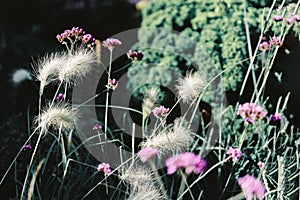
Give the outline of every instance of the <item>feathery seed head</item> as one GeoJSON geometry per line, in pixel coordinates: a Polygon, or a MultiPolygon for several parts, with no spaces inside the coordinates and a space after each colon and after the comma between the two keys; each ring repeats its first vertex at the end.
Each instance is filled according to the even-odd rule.
{"type": "Polygon", "coordinates": [[[92,68],[96,66],[96,56],[94,52],[94,51],[81,48],[69,54],[65,56],[65,62],[63,66],[59,68],[58,79],[59,81],[64,82],[68,85],[74,83],[81,78],[89,73],[92,68]]]}
{"type": "Polygon", "coordinates": [[[142,148],[152,148],[156,149],[162,154],[168,154],[174,152],[181,152],[187,149],[191,143],[193,139],[193,135],[191,131],[188,128],[186,121],[182,118],[177,118],[174,122],[174,124],[170,127],[168,127],[164,130],[152,136],[148,139],[147,139],[145,143],[142,144],[142,148]]]}
{"type": "Polygon", "coordinates": [[[33,68],[34,69],[34,73],[38,81],[39,79],[40,83],[41,90],[50,83],[56,80],[57,80],[58,73],[60,68],[64,65],[66,56],[66,53],[53,53],[49,55],[47,55],[38,61],[33,68]]]}
{"type": "Polygon", "coordinates": [[[77,122],[77,114],[76,110],[66,103],[60,103],[56,105],[51,106],[53,107],[47,106],[49,107],[45,109],[40,116],[36,121],[37,125],[38,123],[38,128],[41,128],[42,131],[45,132],[51,127],[58,129],[60,128],[68,130],[73,128],[75,123],[77,122]]]}
{"type": "Polygon", "coordinates": [[[188,73],[185,78],[180,78],[178,81],[178,86],[177,84],[176,88],[178,91],[178,95],[183,101],[184,102],[189,102],[193,100],[199,96],[203,91],[206,85],[206,80],[197,72],[193,73],[188,73]]]}

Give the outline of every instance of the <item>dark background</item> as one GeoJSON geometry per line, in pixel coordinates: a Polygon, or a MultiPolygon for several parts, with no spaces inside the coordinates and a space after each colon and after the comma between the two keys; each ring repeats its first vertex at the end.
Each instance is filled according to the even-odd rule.
{"type": "MultiPolygon", "coordinates": [[[[63,50],[64,48],[55,38],[56,34],[62,33],[66,29],[70,29],[74,26],[78,26],[102,41],[107,38],[113,35],[132,28],[139,28],[141,20],[141,14],[136,9],[134,4],[126,1],[92,0],[50,0],[1,0],[0,3],[0,139],[0,179],[8,166],[23,144],[29,133],[28,127],[34,115],[35,109],[37,107],[38,93],[38,82],[26,81],[19,85],[14,85],[11,79],[13,72],[17,69],[23,68],[31,71],[31,63],[47,53],[63,50]]],[[[300,50],[299,41],[293,37],[287,37],[285,44],[279,52],[274,69],[270,75],[270,79],[267,86],[266,94],[270,96],[271,102],[276,102],[279,95],[286,95],[288,91],[292,91],[287,111],[285,113],[292,123],[299,127],[300,99],[299,56],[300,50]],[[274,71],[283,72],[282,81],[279,84],[274,75],[274,71]],[[290,50],[290,56],[285,53],[285,49],[290,50]]],[[[13,182],[5,182],[0,187],[0,200],[15,196],[13,182]]],[[[20,160],[31,159],[26,155],[21,155],[20,160]]],[[[235,93],[229,93],[229,99],[234,99],[235,93]]]]}
{"type": "MultiPolygon", "coordinates": [[[[31,64],[39,58],[48,53],[64,50],[64,46],[59,43],[55,37],[66,29],[70,29],[77,26],[83,28],[85,32],[102,41],[111,36],[126,30],[139,27],[140,23],[140,12],[137,11],[134,4],[126,1],[94,0],[0,0],[0,156],[0,178],[2,176],[30,133],[31,122],[36,112],[38,96],[38,82],[34,81],[25,81],[18,85],[15,85],[12,80],[12,75],[16,69],[25,69],[32,71],[31,64]]],[[[0,187],[0,199],[8,199],[15,196],[15,187],[16,183],[13,180],[13,170],[11,170],[3,184],[0,187]]],[[[30,153],[22,152],[18,160],[18,167],[26,169],[26,164],[30,157],[30,153]]]]}

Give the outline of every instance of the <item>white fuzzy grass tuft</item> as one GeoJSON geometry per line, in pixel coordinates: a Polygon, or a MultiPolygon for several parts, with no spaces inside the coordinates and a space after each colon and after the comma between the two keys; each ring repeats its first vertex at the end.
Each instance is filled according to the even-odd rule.
{"type": "Polygon", "coordinates": [[[18,84],[25,80],[30,80],[32,79],[31,75],[29,71],[24,69],[19,69],[15,71],[12,76],[12,81],[16,84],[18,84]]]}
{"type": "Polygon", "coordinates": [[[152,186],[147,183],[141,183],[138,187],[132,188],[131,191],[130,195],[127,200],[160,200],[165,199],[158,188],[152,186]]]}
{"type": "Polygon", "coordinates": [[[44,110],[40,116],[36,121],[36,123],[39,123],[38,126],[42,131],[42,132],[46,132],[49,128],[50,126],[54,128],[54,129],[58,129],[60,128],[68,130],[72,129],[77,121],[77,115],[78,117],[76,110],[66,103],[61,103],[51,107],[49,106],[44,110]]]}
{"type": "Polygon", "coordinates": [[[57,80],[59,69],[64,65],[67,53],[53,53],[48,55],[47,55],[39,60],[36,64],[34,64],[33,68],[35,76],[40,82],[40,87],[42,92],[45,86],[46,86],[50,83],[56,80],[57,80]]]}
{"type": "Polygon", "coordinates": [[[128,182],[131,186],[136,187],[137,187],[142,183],[146,183],[150,184],[153,183],[153,174],[149,168],[141,167],[132,167],[124,171],[120,178],[126,182],[128,182]]]}
{"type": "Polygon", "coordinates": [[[173,126],[167,128],[161,131],[157,134],[150,136],[142,145],[143,148],[150,147],[159,150],[160,154],[166,154],[178,152],[181,152],[187,149],[193,140],[193,133],[188,129],[187,122],[182,118],[177,118],[174,122],[173,126]]]}
{"type": "Polygon", "coordinates": [[[97,58],[95,52],[91,50],[80,48],[80,49],[65,56],[64,61],[65,59],[65,63],[59,68],[58,79],[60,82],[64,82],[68,85],[73,84],[80,79],[86,75],[90,72],[92,68],[97,66],[97,58]]]}
{"type": "Polygon", "coordinates": [[[192,101],[200,95],[203,91],[206,85],[206,80],[197,72],[193,73],[189,72],[191,73],[187,73],[186,77],[178,79],[178,85],[176,85],[176,89],[178,90],[178,95],[180,99],[182,99],[183,102],[188,102],[192,101]]]}
{"type": "Polygon", "coordinates": [[[155,200],[164,199],[160,189],[155,186],[154,181],[153,173],[151,173],[150,169],[149,169],[142,167],[135,167],[127,169],[121,177],[124,181],[130,184],[130,194],[127,200],[142,200],[140,199],[155,200]]]}

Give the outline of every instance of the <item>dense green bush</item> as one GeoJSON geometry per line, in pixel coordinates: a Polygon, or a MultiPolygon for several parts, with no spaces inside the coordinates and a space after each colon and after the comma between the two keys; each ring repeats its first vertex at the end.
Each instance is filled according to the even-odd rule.
{"type": "MultiPolygon", "coordinates": [[[[180,32],[180,35],[188,37],[199,44],[202,48],[195,49],[193,53],[181,57],[179,52],[184,52],[191,47],[184,41],[177,41],[172,34],[163,34],[151,33],[142,31],[138,37],[139,41],[133,48],[137,49],[147,46],[160,46],[171,51],[168,52],[150,49],[143,49],[145,56],[143,62],[135,63],[129,68],[128,74],[130,81],[128,85],[131,88],[144,82],[148,82],[154,80],[162,84],[169,84],[169,71],[183,72],[189,70],[192,61],[198,65],[205,76],[214,75],[224,70],[222,75],[223,87],[226,91],[231,90],[236,91],[241,83],[245,70],[245,66],[249,65],[245,24],[244,19],[245,17],[243,0],[235,0],[219,1],[209,0],[193,1],[177,0],[171,1],[163,0],[161,1],[150,1],[142,10],[142,27],[161,27],[180,32]],[[145,68],[148,63],[159,63],[159,67],[149,73],[145,68]],[[212,66],[202,62],[208,60],[214,61],[213,67],[216,71],[212,72],[212,66]],[[202,58],[207,54],[207,59],[202,58]]],[[[246,19],[248,24],[251,38],[252,48],[254,48],[258,41],[258,37],[262,26],[269,30],[266,36],[271,37],[279,33],[283,23],[279,23],[272,20],[272,16],[278,11],[274,10],[267,25],[262,23],[266,18],[269,10],[263,6],[270,6],[272,2],[264,1],[247,1],[246,19]]],[[[277,4],[273,7],[276,8],[281,5],[277,4]]],[[[277,13],[281,14],[282,10],[277,13]]],[[[203,99],[209,100],[207,97],[203,99]]]]}

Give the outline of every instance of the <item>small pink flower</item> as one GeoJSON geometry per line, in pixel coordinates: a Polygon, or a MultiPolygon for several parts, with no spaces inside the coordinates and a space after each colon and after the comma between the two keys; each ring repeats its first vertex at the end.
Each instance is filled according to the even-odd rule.
{"type": "Polygon", "coordinates": [[[288,25],[294,24],[293,23],[295,20],[293,16],[291,15],[287,17],[286,22],[288,25]]]}
{"type": "Polygon", "coordinates": [[[65,99],[65,95],[61,93],[60,94],[59,93],[55,99],[57,100],[55,101],[61,101],[65,99]]]}
{"type": "Polygon", "coordinates": [[[295,21],[298,22],[300,21],[300,15],[295,15],[294,18],[295,21]]]}
{"type": "Polygon", "coordinates": [[[165,108],[165,107],[161,105],[162,106],[156,107],[152,110],[152,111],[155,117],[159,118],[163,118],[166,117],[169,111],[169,108],[165,108]]]}
{"type": "Polygon", "coordinates": [[[261,181],[256,179],[251,175],[248,174],[248,175],[238,178],[238,183],[244,192],[246,196],[246,200],[252,200],[254,196],[255,197],[259,200],[262,200],[265,193],[265,189],[264,186],[261,181]]]}
{"type": "Polygon", "coordinates": [[[158,150],[154,148],[147,147],[143,149],[138,152],[138,155],[142,162],[144,163],[149,159],[154,156],[158,155],[159,151],[158,150]]]}
{"type": "Polygon", "coordinates": [[[199,156],[193,153],[189,152],[186,152],[169,158],[165,161],[167,168],[167,174],[171,175],[177,171],[177,169],[181,168],[185,168],[185,173],[188,174],[192,173],[193,172],[196,174],[198,174],[202,172],[205,168],[206,166],[206,162],[199,156]]]}
{"type": "Polygon", "coordinates": [[[115,79],[109,79],[108,83],[109,84],[105,86],[109,89],[116,90],[118,86],[118,81],[115,79]]]}
{"type": "Polygon", "coordinates": [[[282,21],[283,19],[283,17],[279,15],[274,15],[273,18],[274,21],[279,22],[277,21],[282,21]]]}
{"type": "Polygon", "coordinates": [[[21,146],[21,150],[25,151],[28,150],[32,149],[32,148],[30,144],[26,145],[25,144],[22,148],[21,146]]]}
{"type": "Polygon", "coordinates": [[[258,106],[254,103],[244,103],[243,105],[239,105],[239,106],[238,110],[237,115],[239,115],[243,118],[249,123],[254,123],[255,120],[258,120],[263,118],[266,116],[267,112],[263,111],[263,108],[260,106],[258,106]]]}
{"type": "Polygon", "coordinates": [[[98,124],[95,124],[93,127],[93,131],[97,131],[102,129],[102,125],[98,124]]]}
{"type": "Polygon", "coordinates": [[[259,50],[264,51],[268,50],[272,47],[271,46],[267,41],[264,41],[260,43],[259,46],[259,50]]]}
{"type": "Polygon", "coordinates": [[[86,43],[92,42],[92,44],[95,40],[92,36],[91,34],[86,34],[84,35],[83,35],[81,39],[83,44],[88,44],[86,43]]]}
{"type": "Polygon", "coordinates": [[[279,121],[283,118],[282,117],[280,113],[274,113],[276,114],[271,114],[270,117],[270,121],[275,121],[273,122],[279,121]]]}
{"type": "Polygon", "coordinates": [[[282,44],[281,39],[280,41],[280,37],[277,37],[275,36],[271,38],[269,42],[271,45],[276,46],[281,46],[282,44]]]}
{"type": "Polygon", "coordinates": [[[103,171],[105,175],[109,175],[111,173],[111,169],[109,164],[105,163],[100,163],[97,168],[98,171],[103,171]]]}
{"type": "Polygon", "coordinates": [[[260,161],[257,163],[257,166],[261,169],[263,169],[265,165],[265,163],[260,161]]]}
{"type": "Polygon", "coordinates": [[[108,48],[111,52],[116,45],[120,45],[123,43],[119,40],[114,38],[109,38],[102,42],[103,47],[108,48]]]}
{"type": "Polygon", "coordinates": [[[133,61],[137,61],[142,59],[144,55],[141,51],[133,51],[129,50],[128,54],[127,52],[127,57],[133,61]]]}
{"type": "Polygon", "coordinates": [[[240,150],[241,149],[235,148],[230,147],[228,151],[227,150],[227,154],[231,157],[232,157],[232,161],[234,162],[239,158],[241,157],[242,153],[240,150]]]}

